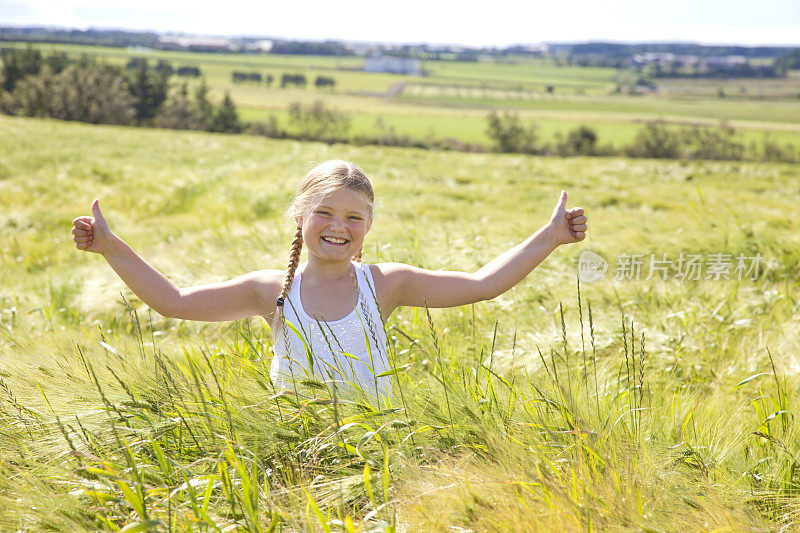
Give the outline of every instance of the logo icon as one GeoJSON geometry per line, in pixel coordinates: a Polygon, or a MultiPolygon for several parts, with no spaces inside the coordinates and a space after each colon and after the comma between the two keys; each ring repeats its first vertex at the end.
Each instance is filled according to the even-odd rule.
{"type": "Polygon", "coordinates": [[[581,253],[578,259],[578,277],[581,282],[586,283],[592,283],[603,280],[608,269],[608,264],[602,256],[594,252],[586,250],[581,253]]]}

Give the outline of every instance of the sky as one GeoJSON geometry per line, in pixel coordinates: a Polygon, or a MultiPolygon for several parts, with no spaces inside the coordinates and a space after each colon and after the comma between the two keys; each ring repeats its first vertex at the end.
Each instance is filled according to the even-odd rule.
{"type": "Polygon", "coordinates": [[[645,42],[684,41],[713,44],[772,45],[800,45],[800,0],[549,0],[497,0],[472,3],[464,1],[410,0],[390,2],[375,0],[230,0],[211,2],[192,0],[145,0],[127,1],[105,0],[0,0],[0,26],[42,25],[84,29],[107,28],[222,36],[243,35],[315,40],[330,39],[367,42],[453,44],[472,46],[502,46],[548,42],[580,42],[596,40],[623,42],[645,42]]]}

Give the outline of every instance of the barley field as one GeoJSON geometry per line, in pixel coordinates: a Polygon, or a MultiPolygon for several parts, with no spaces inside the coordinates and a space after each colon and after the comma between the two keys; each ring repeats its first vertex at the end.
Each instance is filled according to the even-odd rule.
{"type": "Polygon", "coordinates": [[[102,126],[0,116],[0,454],[0,530],[41,531],[793,531],[800,525],[800,378],[800,184],[797,165],[610,158],[556,158],[303,143],[246,136],[102,126]],[[276,391],[269,378],[271,340],[268,325],[256,319],[227,323],[194,323],[165,318],[150,311],[126,289],[100,257],[73,249],[70,224],[97,197],[113,230],[180,286],[229,278],[251,270],[285,265],[291,236],[281,214],[312,162],[336,157],[355,161],[372,175],[380,205],[363,253],[365,262],[402,261],[433,269],[474,270],[545,224],[562,187],[589,215],[589,234],[583,243],[560,248],[516,288],[494,300],[454,309],[400,309],[387,323],[394,395],[389,405],[335,397],[315,380],[303,380],[292,393],[276,391]],[[592,251],[607,262],[605,276],[578,284],[579,264],[592,251]]]}

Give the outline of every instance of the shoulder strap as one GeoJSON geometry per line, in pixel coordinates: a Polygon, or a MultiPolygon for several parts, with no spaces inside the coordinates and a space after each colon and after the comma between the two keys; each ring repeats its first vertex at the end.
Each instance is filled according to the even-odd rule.
{"type": "Polygon", "coordinates": [[[381,315],[379,306],[377,300],[377,296],[374,281],[369,266],[359,262],[356,268],[359,273],[359,299],[366,307],[365,311],[369,310],[376,320],[378,324],[382,327],[384,326],[381,315]]]}

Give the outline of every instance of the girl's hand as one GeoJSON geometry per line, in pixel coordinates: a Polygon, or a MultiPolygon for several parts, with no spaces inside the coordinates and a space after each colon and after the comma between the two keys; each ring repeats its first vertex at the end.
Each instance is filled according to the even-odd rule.
{"type": "Polygon", "coordinates": [[[587,229],[587,219],[582,208],[566,209],[567,193],[562,189],[561,195],[552,215],[549,225],[551,233],[556,245],[573,243],[581,241],[585,238],[587,229]]]}
{"type": "Polygon", "coordinates": [[[107,222],[100,210],[98,200],[94,200],[91,206],[93,216],[81,216],[74,219],[73,224],[72,233],[76,248],[80,250],[102,254],[106,251],[112,236],[107,222]]]}

